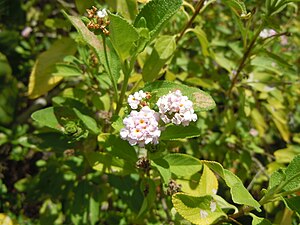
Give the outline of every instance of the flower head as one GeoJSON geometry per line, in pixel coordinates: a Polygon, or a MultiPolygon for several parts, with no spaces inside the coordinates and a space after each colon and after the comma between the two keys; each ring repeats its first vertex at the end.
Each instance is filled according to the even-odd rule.
{"type": "Polygon", "coordinates": [[[104,18],[108,15],[106,9],[102,9],[102,10],[97,11],[97,16],[100,18],[104,18]]]}
{"type": "Polygon", "coordinates": [[[180,90],[176,90],[175,92],[168,92],[170,93],[159,98],[156,104],[158,106],[160,115],[162,120],[166,123],[172,123],[176,125],[180,125],[181,124],[184,126],[188,126],[191,121],[195,121],[197,120],[197,116],[194,112],[193,105],[192,101],[189,100],[187,96],[183,96],[180,90]]]}
{"type": "Polygon", "coordinates": [[[272,36],[276,34],[277,32],[275,30],[271,29],[264,29],[260,32],[259,36],[262,38],[267,38],[272,36]]]}
{"type": "Polygon", "coordinates": [[[133,95],[129,95],[128,100],[127,99],[129,106],[130,104],[131,109],[137,109],[140,104],[141,106],[142,101],[147,97],[147,93],[146,93],[141,90],[137,92],[136,91],[133,95]]]}
{"type": "Polygon", "coordinates": [[[135,110],[131,111],[130,115],[123,119],[123,123],[125,127],[120,131],[120,135],[123,140],[127,140],[130,145],[134,145],[138,144],[140,147],[144,147],[145,145],[150,143],[154,144],[158,144],[158,138],[160,137],[161,131],[158,126],[159,114],[153,110],[152,110],[147,106],[143,106],[139,112],[135,110]]]}

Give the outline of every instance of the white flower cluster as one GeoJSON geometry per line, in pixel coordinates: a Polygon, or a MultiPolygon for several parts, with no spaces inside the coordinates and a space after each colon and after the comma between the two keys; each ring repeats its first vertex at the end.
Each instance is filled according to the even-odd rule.
{"type": "Polygon", "coordinates": [[[159,118],[159,114],[153,110],[151,110],[148,106],[144,106],[140,111],[133,110],[128,117],[126,117],[123,121],[125,128],[121,129],[120,134],[122,139],[126,140],[131,144],[129,145],[134,145],[138,144],[140,147],[144,147],[145,145],[150,143],[154,144],[158,144],[158,138],[160,137],[161,131],[158,125],[159,118]]]}
{"type": "Polygon", "coordinates": [[[188,98],[187,96],[183,96],[180,90],[177,90],[159,98],[156,104],[158,106],[159,112],[156,112],[149,107],[147,100],[151,97],[149,93],[146,93],[141,90],[129,96],[127,101],[131,109],[133,109],[130,114],[123,120],[124,128],[120,130],[120,135],[123,140],[127,140],[131,145],[139,145],[141,148],[150,143],[153,144],[158,144],[158,140],[161,134],[161,127],[159,123],[161,119],[165,124],[171,123],[178,125],[188,126],[191,121],[196,121],[198,116],[194,113],[193,104],[188,98]],[[136,110],[140,108],[140,111],[136,110]]]}
{"type": "Polygon", "coordinates": [[[169,92],[169,94],[165,95],[160,98],[156,104],[157,104],[161,118],[166,124],[168,123],[172,123],[176,125],[180,125],[181,124],[184,126],[188,126],[191,121],[196,121],[198,116],[194,113],[193,104],[188,98],[187,96],[183,96],[180,90],[176,90],[175,92],[169,92]]]}
{"type": "Polygon", "coordinates": [[[97,16],[100,18],[105,18],[108,14],[106,10],[107,9],[104,9],[97,11],[97,16]]]}
{"type": "Polygon", "coordinates": [[[147,96],[147,94],[141,90],[139,92],[135,92],[133,95],[129,95],[128,100],[128,104],[130,105],[131,109],[137,109],[138,107],[142,102],[142,100],[146,98],[147,96]]]}
{"type": "Polygon", "coordinates": [[[277,34],[277,32],[275,30],[271,29],[264,29],[260,32],[259,36],[262,38],[267,38],[277,34]]]}

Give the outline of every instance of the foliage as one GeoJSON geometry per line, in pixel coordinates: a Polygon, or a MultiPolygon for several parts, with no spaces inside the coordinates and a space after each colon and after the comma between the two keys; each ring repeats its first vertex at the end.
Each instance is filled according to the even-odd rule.
{"type": "Polygon", "coordinates": [[[300,220],[299,204],[300,182],[300,127],[299,32],[299,0],[269,0],[263,1],[219,0],[160,0],[58,1],[54,3],[30,0],[26,2],[0,0],[0,87],[0,224],[231,224],[298,224],[300,220]]]}

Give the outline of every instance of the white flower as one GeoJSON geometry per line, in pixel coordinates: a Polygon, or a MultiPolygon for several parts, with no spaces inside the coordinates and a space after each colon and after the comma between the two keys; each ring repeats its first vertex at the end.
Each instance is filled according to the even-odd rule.
{"type": "Polygon", "coordinates": [[[217,205],[215,201],[211,201],[210,206],[211,212],[215,212],[216,208],[217,205]]]}
{"type": "Polygon", "coordinates": [[[212,192],[213,194],[217,194],[217,189],[214,189],[213,187],[212,192]]]}
{"type": "Polygon", "coordinates": [[[103,18],[107,16],[108,15],[106,9],[102,9],[102,10],[97,11],[97,15],[99,18],[103,18]]]}
{"type": "Polygon", "coordinates": [[[267,38],[272,36],[276,34],[277,32],[275,30],[271,29],[264,29],[260,32],[259,36],[262,38],[267,38]]]}
{"type": "Polygon", "coordinates": [[[143,148],[145,145],[150,143],[154,144],[158,144],[158,138],[160,137],[161,131],[158,126],[159,114],[153,110],[151,110],[148,106],[144,106],[140,111],[133,110],[128,117],[124,118],[123,123],[125,127],[120,131],[120,135],[123,140],[127,140],[130,145],[138,145],[143,148]]]}
{"type": "Polygon", "coordinates": [[[207,217],[208,215],[208,213],[204,210],[201,209],[200,212],[200,217],[203,219],[207,217]]]}
{"type": "Polygon", "coordinates": [[[147,94],[145,93],[141,90],[139,92],[135,92],[133,95],[129,95],[128,100],[127,99],[129,106],[130,104],[131,109],[137,109],[141,102],[141,101],[147,97],[147,94]]]}
{"type": "Polygon", "coordinates": [[[187,96],[183,96],[180,90],[176,90],[175,92],[168,92],[170,93],[159,98],[156,104],[158,106],[160,115],[164,123],[172,123],[176,125],[180,125],[181,124],[184,126],[188,126],[191,121],[196,121],[198,116],[194,113],[193,104],[188,98],[187,96]]]}

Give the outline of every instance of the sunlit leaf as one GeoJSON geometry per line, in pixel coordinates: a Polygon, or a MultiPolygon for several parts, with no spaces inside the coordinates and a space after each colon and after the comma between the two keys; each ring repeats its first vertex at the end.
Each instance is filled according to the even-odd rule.
{"type": "Polygon", "coordinates": [[[290,163],[293,159],[295,156],[300,154],[300,147],[296,145],[288,145],[287,148],[281,149],[275,151],[274,154],[276,158],[276,162],[281,163],[290,163]]]}
{"type": "Polygon", "coordinates": [[[171,1],[165,0],[153,0],[149,2],[141,9],[134,22],[134,26],[138,28],[142,27],[145,25],[148,29],[150,31],[150,35],[152,38],[156,36],[160,31],[164,25],[176,12],[180,7],[183,1],[179,0],[175,0],[171,1]],[[141,21],[144,19],[145,23],[141,21]]]}
{"type": "Polygon", "coordinates": [[[182,217],[191,222],[194,224],[201,225],[208,225],[212,224],[218,219],[222,217],[227,217],[227,216],[221,209],[211,196],[208,195],[204,196],[194,197],[196,196],[190,196],[186,194],[182,193],[178,193],[172,196],[172,201],[174,206],[176,210],[182,217]],[[212,204],[214,204],[213,208],[212,204]]]}
{"type": "Polygon", "coordinates": [[[136,46],[135,42],[139,39],[139,35],[136,29],[127,21],[123,18],[117,15],[111,14],[110,12],[109,17],[111,22],[109,28],[111,41],[114,47],[118,53],[121,59],[124,60],[132,54],[134,53],[136,46]]]}
{"type": "Polygon", "coordinates": [[[173,153],[175,154],[170,154],[166,155],[163,159],[169,164],[170,171],[177,176],[188,176],[193,174],[201,170],[202,168],[202,164],[200,160],[192,156],[185,154],[173,153]]]}
{"type": "Polygon", "coordinates": [[[135,0],[122,0],[124,1],[116,0],[111,0],[107,1],[107,3],[113,10],[119,13],[125,18],[129,20],[134,20],[138,12],[137,1],[135,0]]]}
{"type": "Polygon", "coordinates": [[[95,170],[100,171],[104,173],[115,174],[123,174],[123,175],[132,173],[133,172],[131,166],[126,164],[123,159],[120,159],[111,155],[107,153],[97,152],[85,152],[85,156],[87,159],[91,167],[95,170]]]}
{"type": "Polygon", "coordinates": [[[228,170],[224,169],[220,163],[212,161],[205,161],[203,160],[202,162],[215,172],[222,178],[223,178],[229,188],[231,193],[232,199],[235,203],[248,205],[252,206],[258,210],[259,210],[260,205],[252,196],[244,186],[242,181],[234,174],[228,170]]]}
{"type": "Polygon", "coordinates": [[[185,138],[190,138],[200,136],[200,134],[201,130],[197,127],[193,125],[189,124],[191,125],[185,127],[183,126],[179,126],[173,125],[167,126],[165,130],[162,133],[160,137],[161,140],[173,140],[185,138]]]}
{"type": "Polygon", "coordinates": [[[9,216],[3,213],[0,213],[0,224],[3,225],[13,225],[13,222],[9,216]]]}
{"type": "Polygon", "coordinates": [[[46,93],[57,85],[63,78],[59,76],[51,76],[56,70],[56,63],[61,62],[65,56],[69,55],[73,55],[76,51],[76,45],[75,41],[69,38],[63,38],[58,40],[46,51],[41,54],[37,59],[33,67],[30,77],[28,87],[28,94],[31,99],[37,98],[42,95],[46,93]]]}
{"type": "Polygon", "coordinates": [[[252,221],[252,225],[271,225],[273,224],[269,221],[267,219],[258,217],[252,213],[250,213],[250,215],[253,219],[252,221]]]}
{"type": "Polygon", "coordinates": [[[217,193],[218,187],[218,181],[215,175],[212,171],[208,166],[204,164],[203,166],[203,170],[199,186],[200,195],[212,195],[217,193]]]}

